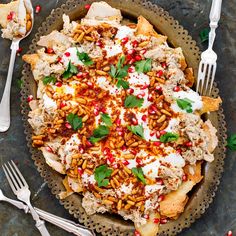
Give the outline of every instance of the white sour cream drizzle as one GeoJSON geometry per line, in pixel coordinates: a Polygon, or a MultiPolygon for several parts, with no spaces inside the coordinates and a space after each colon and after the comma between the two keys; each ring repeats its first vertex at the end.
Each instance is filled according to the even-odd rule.
{"type": "Polygon", "coordinates": [[[71,47],[67,49],[64,53],[62,57],[62,63],[67,67],[70,61],[71,61],[72,64],[78,66],[76,65],[80,65],[82,66],[83,64],[79,59],[77,55],[77,51],[82,52],[82,48],[78,47],[71,47]],[[67,53],[69,53],[69,56],[67,56],[67,53]]]}

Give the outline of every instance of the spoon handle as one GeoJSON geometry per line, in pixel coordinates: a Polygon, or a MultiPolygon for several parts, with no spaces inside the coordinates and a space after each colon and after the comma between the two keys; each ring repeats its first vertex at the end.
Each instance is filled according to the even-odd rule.
{"type": "Polygon", "coordinates": [[[13,41],[11,45],[11,52],[10,63],[9,65],[7,78],[4,91],[0,105],[0,132],[4,132],[7,131],[10,126],[10,94],[12,78],[15,60],[16,55],[17,51],[19,48],[19,41],[13,41]]]}

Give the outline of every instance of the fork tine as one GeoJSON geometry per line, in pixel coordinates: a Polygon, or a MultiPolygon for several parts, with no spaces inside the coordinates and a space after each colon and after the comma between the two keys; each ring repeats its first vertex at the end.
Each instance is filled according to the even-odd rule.
{"type": "Polygon", "coordinates": [[[211,79],[209,83],[210,83],[210,86],[208,90],[209,90],[209,97],[211,94],[212,88],[215,76],[216,70],[216,64],[214,64],[212,68],[212,72],[211,79]]]}
{"type": "Polygon", "coordinates": [[[24,186],[28,187],[28,185],[25,179],[21,173],[16,165],[12,159],[11,162],[18,174],[24,186]]]}
{"type": "Polygon", "coordinates": [[[15,195],[17,190],[17,189],[13,183],[12,178],[11,180],[10,175],[12,177],[11,173],[6,165],[5,164],[2,166],[7,179],[9,184],[11,188],[14,193],[15,195]]]}
{"type": "Polygon", "coordinates": [[[15,181],[17,181],[20,188],[22,188],[24,186],[22,182],[18,176],[16,172],[13,168],[10,162],[7,163],[10,168],[13,175],[15,179],[15,181]]]}
{"type": "Polygon", "coordinates": [[[207,67],[208,67],[206,77],[205,88],[204,95],[207,95],[208,93],[209,86],[209,82],[211,77],[210,78],[212,69],[212,64],[208,64],[207,67]]]}
{"type": "Polygon", "coordinates": [[[199,65],[198,76],[197,82],[196,91],[199,92],[201,79],[202,71],[202,69],[203,65],[202,60],[199,65]]]}

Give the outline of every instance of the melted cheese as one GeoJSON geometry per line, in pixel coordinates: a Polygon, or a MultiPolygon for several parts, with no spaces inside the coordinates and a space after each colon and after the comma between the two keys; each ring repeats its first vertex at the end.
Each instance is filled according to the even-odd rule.
{"type": "Polygon", "coordinates": [[[160,164],[159,160],[155,160],[154,162],[147,164],[143,167],[142,168],[144,175],[149,178],[155,180],[155,178],[159,177],[158,176],[158,172],[160,165],[160,164]]]}

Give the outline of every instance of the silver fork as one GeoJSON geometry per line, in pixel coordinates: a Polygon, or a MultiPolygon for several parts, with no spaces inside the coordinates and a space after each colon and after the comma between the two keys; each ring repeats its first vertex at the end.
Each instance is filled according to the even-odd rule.
{"type": "Polygon", "coordinates": [[[197,86],[196,90],[202,95],[210,95],[211,93],[212,88],[215,76],[216,69],[217,65],[216,63],[217,59],[217,54],[212,50],[216,34],[215,32],[217,27],[218,27],[218,22],[220,18],[221,10],[222,0],[212,0],[212,3],[210,15],[210,27],[211,29],[209,35],[208,49],[201,54],[201,61],[199,65],[197,84],[197,86]]]}
{"type": "Polygon", "coordinates": [[[12,163],[8,162],[8,163],[3,165],[3,169],[8,181],[10,186],[12,190],[19,200],[23,201],[27,204],[29,208],[33,218],[36,222],[36,226],[37,228],[43,236],[50,236],[46,228],[44,221],[42,221],[39,217],[39,216],[35,210],[32,206],[30,200],[30,195],[31,193],[27,184],[24,178],[17,167],[13,161],[10,162],[12,163]]]}

